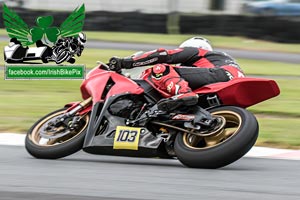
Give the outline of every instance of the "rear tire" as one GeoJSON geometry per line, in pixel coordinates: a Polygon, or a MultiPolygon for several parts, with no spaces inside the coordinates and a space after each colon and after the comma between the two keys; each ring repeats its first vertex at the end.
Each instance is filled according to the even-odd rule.
{"type": "Polygon", "coordinates": [[[257,140],[259,127],[256,119],[253,114],[242,108],[231,106],[225,106],[223,107],[214,108],[209,110],[213,115],[217,115],[225,117],[226,123],[223,131],[217,135],[205,137],[193,136],[186,133],[178,134],[176,138],[174,146],[177,157],[185,166],[196,168],[219,168],[227,165],[239,159],[243,156],[250,150],[257,140]]]}
{"type": "Polygon", "coordinates": [[[84,140],[86,134],[87,128],[89,121],[89,117],[88,114],[85,118],[85,123],[81,129],[76,133],[72,135],[68,136],[69,135],[59,138],[58,138],[57,142],[53,144],[47,142],[47,144],[40,144],[40,142],[43,138],[39,133],[41,127],[52,119],[64,113],[67,108],[63,108],[53,112],[45,116],[35,123],[29,130],[26,136],[25,143],[25,147],[28,152],[33,156],[37,158],[50,159],[56,159],[64,157],[72,154],[82,149],[84,140]]]}

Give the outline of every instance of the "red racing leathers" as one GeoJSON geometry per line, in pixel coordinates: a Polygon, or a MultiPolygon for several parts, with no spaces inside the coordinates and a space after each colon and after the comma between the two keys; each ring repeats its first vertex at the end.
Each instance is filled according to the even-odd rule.
{"type": "MultiPolygon", "coordinates": [[[[203,49],[191,47],[186,47],[184,48],[179,48],[171,50],[162,49],[162,48],[147,52],[140,55],[135,56],[121,59],[121,64],[122,68],[128,68],[126,69],[137,67],[156,64],[158,63],[179,64],[182,66],[189,67],[191,66],[201,68],[206,68],[210,76],[207,76],[206,70],[199,70],[199,76],[198,78],[202,76],[205,77],[207,83],[217,82],[222,81],[225,79],[231,79],[239,77],[244,77],[242,70],[233,58],[227,54],[223,52],[213,51],[208,51],[203,49]],[[208,70],[208,68],[219,68],[224,70],[218,70],[218,76],[215,75],[215,70],[208,70]],[[219,71],[223,71],[223,73],[223,79],[219,71]]],[[[181,71],[185,71],[182,69],[178,69],[177,72],[181,71]]],[[[193,81],[192,79],[187,82],[193,81]]],[[[190,69],[186,69],[187,72],[190,69]]],[[[178,73],[181,75],[182,75],[182,73],[178,73]]]]}
{"type": "Polygon", "coordinates": [[[171,50],[162,49],[162,48],[147,52],[131,57],[121,59],[117,59],[121,67],[127,69],[160,63],[168,63],[161,65],[156,65],[151,69],[152,75],[151,79],[155,86],[172,95],[179,95],[178,98],[182,98],[196,96],[191,90],[210,83],[227,81],[234,78],[245,76],[239,66],[232,57],[225,53],[216,51],[208,51],[203,49],[191,47],[186,47],[184,48],[179,48],[171,50]],[[167,64],[178,64],[185,67],[173,66],[167,64]]]}
{"type": "Polygon", "coordinates": [[[242,70],[232,57],[227,54],[223,52],[213,51],[208,51],[203,49],[191,47],[186,47],[184,48],[179,48],[171,50],[162,49],[162,48],[144,53],[140,55],[129,58],[122,59],[121,63],[123,68],[131,68],[143,66],[156,64],[158,63],[179,64],[182,66],[191,66],[203,68],[222,68],[231,74],[228,75],[230,79],[240,77],[244,77],[242,70]]]}

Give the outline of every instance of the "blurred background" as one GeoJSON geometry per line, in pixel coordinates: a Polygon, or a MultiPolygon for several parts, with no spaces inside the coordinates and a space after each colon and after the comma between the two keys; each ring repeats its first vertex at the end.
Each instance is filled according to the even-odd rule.
{"type": "MultiPolygon", "coordinates": [[[[140,0],[112,0],[108,1],[100,0],[71,0],[1,0],[0,3],[12,8],[29,26],[35,26],[35,19],[39,16],[54,15],[54,26],[59,26],[75,8],[84,3],[86,10],[84,29],[88,39],[86,47],[81,57],[77,58],[77,64],[85,64],[88,69],[95,66],[98,59],[106,63],[111,56],[127,56],[139,50],[149,50],[160,47],[167,48],[176,48],[182,41],[196,35],[207,37],[212,43],[216,50],[224,51],[236,58],[248,76],[262,77],[276,80],[281,89],[281,95],[275,98],[249,108],[258,118],[260,125],[260,135],[256,145],[299,149],[300,145],[300,82],[299,58],[300,48],[300,0],[159,0],[144,1],[140,0]]],[[[79,89],[81,81],[70,80],[40,81],[6,81],[0,79],[0,132],[10,132],[25,133],[35,121],[46,114],[63,106],[67,102],[81,100],[79,89]]],[[[0,24],[0,43],[3,48],[9,41],[1,19],[0,24]]],[[[0,64],[0,75],[4,76],[4,62],[2,57],[0,64]]],[[[144,69],[135,69],[130,72],[136,75],[144,69]]]]}
{"type": "Polygon", "coordinates": [[[28,23],[33,25],[36,17],[42,15],[56,15],[56,23],[60,23],[66,17],[67,13],[83,3],[85,3],[87,15],[85,23],[85,30],[117,31],[134,32],[163,33],[176,34],[207,34],[237,36],[244,36],[252,38],[291,43],[300,42],[300,30],[298,25],[300,13],[300,0],[154,0],[150,1],[128,0],[97,1],[91,0],[82,1],[80,0],[46,0],[42,1],[36,0],[2,0],[1,3],[6,3],[9,7],[13,7],[20,10],[18,12],[28,23]]]}

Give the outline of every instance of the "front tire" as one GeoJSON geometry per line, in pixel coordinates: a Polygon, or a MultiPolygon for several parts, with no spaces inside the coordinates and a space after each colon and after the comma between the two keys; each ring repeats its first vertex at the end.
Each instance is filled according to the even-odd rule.
{"type": "Polygon", "coordinates": [[[33,156],[37,158],[48,159],[56,159],[64,157],[72,154],[82,149],[83,144],[86,133],[89,120],[89,115],[85,115],[82,120],[81,125],[77,130],[69,133],[69,134],[56,137],[55,133],[48,133],[53,135],[53,138],[50,139],[44,138],[42,134],[40,134],[50,121],[64,114],[67,108],[63,108],[55,111],[45,116],[35,123],[29,130],[26,136],[25,141],[25,147],[28,152],[33,156]]]}
{"type": "Polygon", "coordinates": [[[253,114],[242,108],[231,106],[225,106],[207,110],[212,113],[212,115],[225,117],[226,123],[224,128],[219,132],[214,135],[204,137],[196,136],[186,133],[178,134],[174,143],[175,152],[179,160],[186,166],[196,168],[219,168],[227,165],[237,160],[247,153],[250,150],[257,140],[259,127],[256,119],[253,114]]]}
{"type": "Polygon", "coordinates": [[[56,59],[55,60],[56,64],[60,64],[64,62],[65,61],[69,60],[71,57],[70,53],[66,51],[61,50],[57,55],[56,59]]]}

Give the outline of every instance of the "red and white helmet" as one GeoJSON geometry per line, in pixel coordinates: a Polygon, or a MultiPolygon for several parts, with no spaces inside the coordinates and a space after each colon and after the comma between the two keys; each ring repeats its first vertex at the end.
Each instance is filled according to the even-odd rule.
{"type": "Polygon", "coordinates": [[[200,37],[195,37],[191,38],[185,41],[179,46],[180,48],[189,47],[194,47],[204,49],[210,51],[214,50],[213,49],[210,43],[206,38],[200,37]]]}

